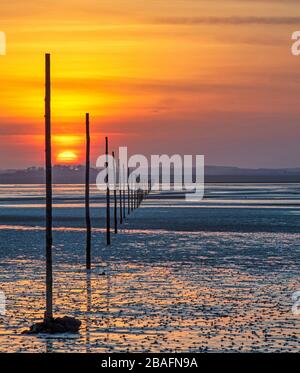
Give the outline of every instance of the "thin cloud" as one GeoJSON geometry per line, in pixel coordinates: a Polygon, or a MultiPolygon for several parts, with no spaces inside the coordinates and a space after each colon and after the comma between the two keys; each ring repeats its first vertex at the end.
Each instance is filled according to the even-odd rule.
{"type": "Polygon", "coordinates": [[[153,24],[168,25],[200,25],[204,24],[213,25],[217,24],[230,25],[247,25],[251,24],[262,25],[300,25],[300,16],[292,17],[262,17],[254,16],[240,17],[236,16],[228,17],[219,17],[211,16],[209,17],[166,17],[154,18],[152,21],[153,24]]]}

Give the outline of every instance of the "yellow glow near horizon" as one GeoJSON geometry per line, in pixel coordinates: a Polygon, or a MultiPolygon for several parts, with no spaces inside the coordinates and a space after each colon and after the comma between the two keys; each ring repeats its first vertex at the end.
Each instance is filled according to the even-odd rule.
{"type": "Polygon", "coordinates": [[[82,136],[76,135],[54,135],[52,138],[54,146],[58,146],[56,147],[63,146],[76,146],[80,144],[83,139],[82,136]]]}

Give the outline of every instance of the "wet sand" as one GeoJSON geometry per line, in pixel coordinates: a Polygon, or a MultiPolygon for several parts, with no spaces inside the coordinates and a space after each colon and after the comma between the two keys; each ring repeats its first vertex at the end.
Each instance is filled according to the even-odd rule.
{"type": "Polygon", "coordinates": [[[80,335],[32,336],[21,335],[22,330],[42,317],[44,305],[44,238],[41,201],[29,202],[25,200],[27,207],[20,207],[20,202],[13,201],[13,207],[7,207],[7,201],[2,201],[0,208],[0,290],[5,292],[7,299],[7,314],[0,317],[0,351],[5,352],[116,352],[120,351],[183,352],[223,352],[232,351],[255,352],[300,352],[300,317],[292,313],[292,293],[300,289],[299,263],[300,245],[299,223],[300,217],[295,185],[262,190],[262,187],[237,187],[233,192],[230,185],[209,189],[203,203],[186,205],[182,199],[171,199],[166,195],[144,201],[142,207],[129,217],[119,235],[115,236],[111,247],[105,247],[103,228],[104,211],[99,200],[93,208],[94,225],[98,228],[93,231],[93,270],[89,276],[85,271],[83,210],[81,205],[70,209],[64,204],[57,208],[54,235],[54,277],[55,315],[73,315],[83,321],[80,335]],[[249,206],[241,208],[245,203],[249,206]]]}

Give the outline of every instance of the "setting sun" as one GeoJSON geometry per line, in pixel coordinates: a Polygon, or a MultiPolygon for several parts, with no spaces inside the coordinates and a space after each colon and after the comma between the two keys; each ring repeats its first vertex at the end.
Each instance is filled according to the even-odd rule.
{"type": "Polygon", "coordinates": [[[73,163],[78,160],[78,156],[72,151],[63,151],[57,155],[56,159],[58,162],[69,163],[73,163]]]}

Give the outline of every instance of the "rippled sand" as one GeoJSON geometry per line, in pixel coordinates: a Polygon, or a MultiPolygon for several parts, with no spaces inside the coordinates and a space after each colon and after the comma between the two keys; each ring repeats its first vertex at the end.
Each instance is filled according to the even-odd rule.
{"type": "MultiPolygon", "coordinates": [[[[194,229],[204,217],[195,211],[204,211],[208,220],[213,220],[214,214],[221,219],[219,209],[210,210],[178,207],[182,202],[153,201],[148,200],[128,220],[118,236],[114,237],[112,247],[105,247],[102,228],[93,232],[93,271],[88,275],[84,269],[84,230],[76,224],[70,228],[54,230],[54,269],[55,315],[73,315],[83,321],[79,335],[25,336],[20,333],[34,322],[41,319],[44,309],[44,236],[40,228],[18,220],[18,229],[2,221],[1,238],[0,289],[5,292],[7,299],[7,314],[0,317],[0,351],[19,352],[73,352],[142,351],[161,352],[176,351],[180,352],[225,351],[299,352],[300,330],[300,317],[291,312],[293,292],[300,290],[299,271],[300,237],[298,233],[288,231],[283,223],[289,224],[290,210],[278,212],[278,222],[275,215],[267,209],[258,208],[255,212],[258,220],[271,221],[276,231],[264,232],[250,225],[255,220],[254,213],[250,213],[248,225],[238,231],[202,231],[194,229]],[[159,221],[164,221],[165,230],[144,227],[148,220],[155,228],[159,221]],[[190,222],[191,230],[181,229],[179,220],[190,222]]],[[[299,217],[294,215],[294,227],[299,223],[299,217]]],[[[230,208],[229,219],[233,219],[235,212],[230,208]]],[[[236,217],[237,225],[242,222],[236,217]]],[[[299,207],[294,206],[294,213],[299,207]]]]}

